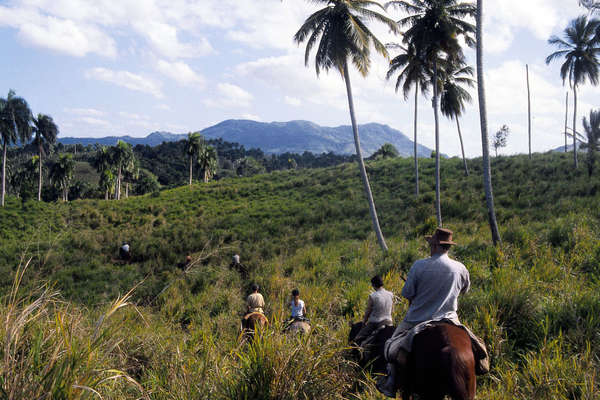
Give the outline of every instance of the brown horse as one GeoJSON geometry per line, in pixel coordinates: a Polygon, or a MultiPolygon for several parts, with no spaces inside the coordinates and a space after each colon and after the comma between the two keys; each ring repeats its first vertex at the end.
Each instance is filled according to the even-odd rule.
{"type": "MultiPolygon", "coordinates": [[[[475,399],[476,386],[475,361],[472,348],[471,339],[465,331],[459,327],[445,323],[437,323],[415,336],[412,349],[405,372],[401,377],[403,384],[401,390],[403,400],[412,399],[412,394],[417,394],[419,399],[430,400],[441,400],[447,395],[454,400],[471,400],[475,399]]],[[[393,333],[393,327],[391,331],[387,329],[379,332],[376,338],[377,349],[372,353],[377,359],[372,363],[374,372],[385,372],[385,360],[383,354],[383,346],[379,346],[381,341],[385,342],[393,333]]],[[[351,339],[360,331],[360,323],[353,326],[350,333],[351,339]]]]}
{"type": "Polygon", "coordinates": [[[476,385],[475,361],[470,337],[465,330],[451,324],[439,322],[424,330],[413,339],[413,347],[408,363],[407,373],[403,379],[406,383],[402,389],[402,399],[410,399],[412,394],[418,394],[420,399],[429,400],[442,400],[447,395],[454,400],[471,400],[475,399],[476,385]]]}
{"type": "Polygon", "coordinates": [[[268,320],[264,314],[258,312],[254,312],[244,316],[242,320],[241,327],[242,340],[244,341],[253,339],[257,330],[266,328],[268,325],[268,320]]]}

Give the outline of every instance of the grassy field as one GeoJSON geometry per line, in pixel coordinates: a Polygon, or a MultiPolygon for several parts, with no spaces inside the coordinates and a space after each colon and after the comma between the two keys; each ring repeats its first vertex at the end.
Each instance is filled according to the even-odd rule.
{"type": "MultiPolygon", "coordinates": [[[[373,237],[367,207],[355,163],[324,169],[286,171],[171,190],[118,202],[87,200],[66,204],[24,203],[10,197],[6,208],[0,210],[0,290],[6,295],[0,314],[7,323],[1,334],[1,395],[8,399],[35,398],[38,393],[52,393],[52,398],[97,398],[96,391],[105,399],[378,399],[372,380],[344,357],[348,323],[361,317],[369,290],[369,278],[375,273],[383,274],[387,287],[399,295],[403,275],[415,259],[427,256],[423,236],[435,228],[433,170],[435,160],[421,159],[422,195],[414,198],[411,159],[395,159],[367,164],[383,229],[391,250],[383,255],[373,237]],[[237,329],[244,298],[252,281],[261,285],[272,327],[251,347],[238,344],[237,329]],[[291,288],[299,287],[315,329],[309,337],[295,338],[279,333],[291,288]],[[250,280],[244,281],[226,266],[235,252],[250,269],[250,280]],[[133,262],[124,266],[115,261],[119,244],[126,240],[132,245],[133,262]],[[196,262],[186,274],[175,266],[189,253],[196,262]]],[[[594,399],[600,397],[597,377],[600,347],[600,241],[598,237],[600,217],[599,179],[571,169],[571,157],[561,154],[539,154],[531,162],[524,156],[493,159],[495,196],[504,244],[497,249],[490,245],[479,160],[470,160],[471,176],[464,178],[459,159],[442,160],[442,210],[445,226],[454,230],[457,245],[451,253],[469,268],[473,289],[461,298],[459,316],[486,341],[492,355],[492,372],[479,381],[478,399],[594,399]]],[[[408,305],[401,301],[394,310],[399,323],[408,305]]]]}

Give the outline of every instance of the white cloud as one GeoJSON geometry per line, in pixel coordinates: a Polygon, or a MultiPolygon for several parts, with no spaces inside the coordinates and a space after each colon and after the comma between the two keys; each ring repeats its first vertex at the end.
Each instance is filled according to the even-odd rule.
{"type": "Polygon", "coordinates": [[[111,125],[108,121],[97,118],[89,117],[82,117],[77,120],[87,124],[92,125],[105,127],[109,127],[111,125]]]}
{"type": "Polygon", "coordinates": [[[262,119],[258,116],[253,114],[245,113],[247,114],[243,114],[239,117],[242,119],[250,120],[255,121],[262,121],[262,119]]]}
{"type": "Polygon", "coordinates": [[[166,111],[170,111],[173,109],[167,104],[159,104],[154,106],[155,109],[166,111]]]}
{"type": "Polygon", "coordinates": [[[162,93],[158,84],[151,80],[130,72],[128,71],[116,71],[104,68],[98,67],[85,71],[85,77],[89,79],[94,79],[103,81],[132,90],[153,95],[158,98],[163,97],[162,93]]]}
{"type": "Polygon", "coordinates": [[[204,100],[204,104],[211,107],[249,107],[254,97],[254,96],[245,90],[238,86],[230,83],[221,83],[217,85],[217,92],[215,98],[207,99],[204,100]]]}
{"type": "Polygon", "coordinates": [[[158,60],[157,67],[160,72],[183,85],[193,85],[199,87],[203,87],[205,83],[205,79],[197,73],[187,64],[183,62],[170,62],[163,60],[158,60]]]}
{"type": "Polygon", "coordinates": [[[185,0],[176,1],[148,0],[144,1],[130,0],[95,0],[14,0],[11,7],[0,6],[0,26],[8,26],[18,29],[19,35],[26,43],[76,56],[82,56],[93,53],[105,56],[114,57],[117,53],[115,38],[127,34],[142,39],[141,43],[149,45],[152,50],[162,56],[171,59],[203,56],[213,52],[212,46],[202,34],[201,26],[196,23],[190,23],[190,12],[196,8],[192,2],[185,0]]]}
{"type": "Polygon", "coordinates": [[[284,102],[289,105],[296,107],[297,107],[301,105],[301,100],[295,97],[287,96],[287,94],[284,98],[284,102]]]}
{"type": "Polygon", "coordinates": [[[102,111],[96,109],[90,108],[64,108],[64,111],[70,114],[86,116],[102,116],[106,114],[102,111]]]}
{"type": "Polygon", "coordinates": [[[149,116],[141,114],[125,112],[121,111],[118,113],[121,117],[126,118],[132,120],[148,120],[150,119],[149,116]]]}
{"type": "Polygon", "coordinates": [[[12,8],[0,6],[0,26],[7,26],[17,29],[19,38],[27,44],[45,48],[77,57],[82,57],[92,53],[109,57],[115,57],[117,53],[115,42],[112,38],[93,25],[42,14],[34,9],[12,8]]]}

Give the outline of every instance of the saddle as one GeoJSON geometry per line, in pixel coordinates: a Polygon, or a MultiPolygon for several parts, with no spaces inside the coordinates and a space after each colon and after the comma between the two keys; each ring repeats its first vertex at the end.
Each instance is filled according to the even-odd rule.
{"type": "Polygon", "coordinates": [[[483,375],[489,372],[490,368],[489,360],[489,356],[484,342],[465,326],[448,319],[427,321],[421,323],[408,330],[399,332],[395,332],[393,336],[386,341],[384,354],[387,361],[392,362],[398,358],[400,351],[402,351],[406,354],[410,354],[412,350],[412,344],[415,337],[427,329],[437,325],[445,323],[453,325],[465,330],[471,340],[472,349],[475,360],[476,375],[483,375]]]}

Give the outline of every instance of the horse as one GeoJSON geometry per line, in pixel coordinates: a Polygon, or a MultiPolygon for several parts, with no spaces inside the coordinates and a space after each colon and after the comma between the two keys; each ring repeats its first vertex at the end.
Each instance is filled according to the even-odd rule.
{"type": "Polygon", "coordinates": [[[265,315],[259,312],[254,312],[244,316],[242,320],[241,327],[242,340],[252,340],[254,337],[257,330],[266,328],[268,325],[268,320],[265,315]]]}
{"type": "MultiPolygon", "coordinates": [[[[471,400],[475,399],[476,385],[475,362],[470,338],[466,331],[459,327],[445,323],[436,323],[431,327],[427,328],[414,337],[412,348],[404,373],[400,377],[404,385],[400,389],[404,400],[412,399],[415,394],[421,399],[428,400],[442,400],[446,394],[454,400],[471,400]]],[[[372,372],[386,374],[386,362],[384,354],[385,343],[394,333],[395,327],[386,327],[378,332],[373,343],[375,347],[370,353],[370,357],[358,363],[363,367],[371,363],[372,372]]],[[[349,336],[350,344],[362,327],[362,322],[352,324],[349,336]]]]}
{"type": "Polygon", "coordinates": [[[420,399],[431,400],[442,400],[447,395],[454,400],[471,400],[475,399],[476,387],[475,358],[473,352],[471,339],[465,330],[449,323],[439,322],[426,329],[414,337],[412,351],[408,358],[407,373],[402,378],[406,383],[402,389],[402,399],[410,399],[412,394],[417,394],[420,399]]]}
{"type": "Polygon", "coordinates": [[[311,331],[311,326],[309,322],[298,320],[294,320],[290,325],[285,328],[285,331],[294,334],[307,334],[311,331]]]}
{"type": "MultiPolygon", "coordinates": [[[[384,355],[384,349],[385,343],[393,334],[396,328],[392,326],[386,326],[386,327],[378,331],[372,343],[371,351],[368,352],[369,357],[360,357],[360,351],[357,350],[353,352],[353,357],[359,360],[359,365],[363,368],[369,364],[373,373],[386,373],[386,363],[384,355]]],[[[351,325],[348,341],[351,345],[353,343],[354,339],[362,328],[364,324],[362,321],[351,325]]]]}

